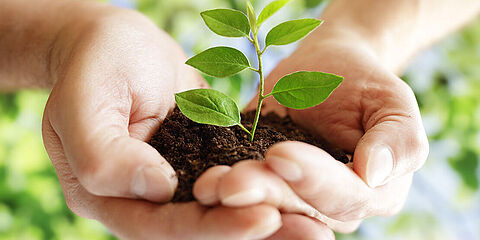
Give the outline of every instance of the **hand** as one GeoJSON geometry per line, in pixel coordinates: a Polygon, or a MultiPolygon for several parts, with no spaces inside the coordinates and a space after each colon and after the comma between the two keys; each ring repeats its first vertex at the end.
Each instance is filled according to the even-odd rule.
{"type": "Polygon", "coordinates": [[[223,174],[221,178],[209,183],[204,180],[210,178],[209,171],[198,180],[195,187],[197,200],[205,204],[212,204],[220,202],[224,205],[240,207],[253,205],[259,203],[268,203],[288,212],[301,212],[307,215],[318,216],[329,226],[338,231],[345,232],[353,231],[365,217],[377,215],[393,215],[402,208],[411,184],[413,172],[423,165],[428,153],[428,144],[421,120],[419,110],[413,92],[403,81],[383,67],[370,48],[360,42],[347,39],[331,37],[321,41],[316,41],[312,38],[305,40],[295,53],[278,65],[268,78],[266,88],[268,93],[279,78],[287,74],[301,70],[329,72],[344,76],[345,80],[325,102],[316,107],[305,110],[286,109],[271,99],[266,100],[264,112],[273,111],[283,115],[289,114],[295,122],[324,137],[331,143],[353,154],[353,170],[334,159],[322,150],[306,144],[295,142],[280,143],[270,148],[266,155],[266,163],[245,162],[237,164],[223,174]],[[323,214],[313,212],[312,207],[323,214]],[[210,196],[207,202],[205,196],[210,196]]]}
{"type": "Polygon", "coordinates": [[[43,130],[44,143],[57,172],[69,208],[78,215],[100,221],[119,237],[127,239],[229,239],[262,238],[275,232],[281,225],[281,216],[276,208],[262,204],[240,209],[222,207],[206,208],[195,202],[180,204],[160,204],[152,202],[167,202],[171,197],[177,183],[174,171],[158,152],[146,143],[166,115],[174,106],[174,92],[202,86],[203,82],[199,76],[184,65],[185,57],[180,47],[164,33],[158,30],[151,22],[136,14],[123,11],[119,13],[103,15],[81,27],[77,24],[70,24],[65,33],[73,41],[57,42],[52,51],[51,67],[59,77],[52,91],[44,113],[43,130]]]}

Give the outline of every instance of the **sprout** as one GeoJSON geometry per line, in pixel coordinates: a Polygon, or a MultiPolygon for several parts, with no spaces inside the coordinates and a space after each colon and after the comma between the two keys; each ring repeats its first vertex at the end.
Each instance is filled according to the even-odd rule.
{"type": "Polygon", "coordinates": [[[219,9],[209,10],[201,13],[202,18],[211,31],[219,35],[227,37],[246,37],[255,48],[258,61],[257,69],[251,66],[247,57],[240,51],[234,48],[222,46],[208,49],[190,58],[186,63],[206,74],[221,78],[237,74],[245,69],[249,69],[259,74],[258,101],[257,108],[251,130],[249,130],[241,124],[240,111],[234,100],[228,96],[218,91],[210,89],[196,89],[178,93],[175,96],[176,103],[183,114],[193,121],[204,124],[208,124],[226,127],[237,125],[249,134],[250,142],[254,140],[255,131],[258,125],[263,99],[273,96],[281,104],[289,108],[303,109],[315,106],[323,102],[342,81],[343,77],[328,73],[300,71],[285,76],[278,80],[272,91],[268,94],[264,94],[264,77],[262,57],[268,47],[274,45],[286,45],[298,41],[306,36],[320,25],[323,21],[315,19],[302,19],[289,21],[279,24],[269,31],[265,40],[264,49],[260,48],[258,34],[261,24],[286,4],[290,0],[275,0],[265,7],[257,18],[251,3],[247,2],[247,16],[239,11],[228,9],[219,9]]]}

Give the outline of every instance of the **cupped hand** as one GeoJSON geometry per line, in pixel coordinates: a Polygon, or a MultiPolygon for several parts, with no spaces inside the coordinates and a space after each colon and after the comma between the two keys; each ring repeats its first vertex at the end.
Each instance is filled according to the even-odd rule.
{"type": "Polygon", "coordinates": [[[306,217],[293,214],[280,214],[277,208],[266,204],[260,204],[239,209],[220,206],[212,208],[203,206],[196,202],[172,204],[167,202],[173,195],[177,182],[174,170],[156,150],[146,143],[174,105],[174,93],[191,88],[205,87],[204,81],[190,68],[185,65],[185,55],[177,44],[142,16],[123,10],[119,13],[96,16],[82,26],[72,25],[63,32],[69,41],[57,41],[51,50],[51,70],[58,79],[52,91],[44,113],[43,128],[44,143],[57,172],[69,208],[78,215],[100,221],[121,239],[260,239],[273,235],[273,239],[300,239],[299,236],[332,236],[331,231],[323,224],[312,221],[306,217]],[[303,232],[293,231],[304,228],[303,232]]]}
{"type": "Polygon", "coordinates": [[[288,114],[297,123],[314,133],[322,136],[330,143],[353,155],[353,169],[337,161],[324,151],[311,145],[295,142],[286,142],[275,145],[268,150],[265,163],[239,163],[224,173],[221,178],[210,182],[204,182],[210,177],[207,171],[196,183],[196,196],[199,201],[205,204],[221,203],[227,206],[250,206],[260,203],[268,203],[287,212],[300,212],[320,219],[336,230],[344,232],[353,231],[365,217],[379,215],[391,215],[398,212],[403,206],[411,183],[413,172],[422,166],[428,154],[428,144],[415,97],[411,89],[399,78],[384,67],[379,59],[367,44],[344,38],[327,38],[319,40],[313,36],[304,41],[292,55],[281,62],[269,76],[266,82],[267,93],[271,90],[278,79],[287,74],[300,70],[329,72],[343,76],[344,80],[325,102],[315,107],[304,110],[288,109],[280,105],[271,97],[266,100],[263,112],[274,111],[282,115],[288,114]]]}
{"type": "Polygon", "coordinates": [[[146,143],[170,110],[174,108],[174,93],[185,89],[203,86],[203,81],[193,70],[184,66],[185,56],[180,47],[164,33],[158,30],[151,22],[136,14],[122,10],[120,13],[85,17],[93,19],[83,26],[71,25],[65,30],[72,42],[57,42],[52,49],[51,67],[59,77],[52,91],[44,113],[43,130],[44,143],[57,172],[67,203],[71,210],[81,216],[98,220],[104,224],[117,236],[126,239],[258,239],[272,234],[282,225],[282,218],[278,210],[272,206],[260,205],[239,209],[223,207],[207,208],[195,202],[181,204],[163,203],[170,199],[176,187],[177,181],[174,170],[156,150],[146,143]]]}

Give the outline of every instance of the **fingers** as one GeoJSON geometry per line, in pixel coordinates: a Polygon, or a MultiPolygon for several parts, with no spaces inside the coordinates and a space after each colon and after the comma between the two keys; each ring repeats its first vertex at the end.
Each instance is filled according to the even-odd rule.
{"type": "Polygon", "coordinates": [[[100,216],[100,220],[106,224],[116,235],[123,239],[262,239],[271,235],[280,228],[282,224],[280,214],[277,209],[266,205],[260,205],[243,208],[229,208],[225,207],[205,208],[194,202],[182,204],[167,204],[160,206],[149,203],[136,201],[123,201],[116,199],[106,202],[104,214],[110,214],[110,216],[105,215],[100,216]],[[126,209],[129,211],[123,213],[126,209]]]}
{"type": "Polygon", "coordinates": [[[428,141],[425,133],[416,101],[412,91],[407,85],[402,82],[396,84],[399,86],[390,86],[396,91],[382,91],[382,106],[371,113],[366,111],[364,122],[365,133],[358,143],[354,153],[354,170],[372,188],[382,185],[396,177],[411,173],[420,168],[424,163],[428,154],[428,141]]]}
{"type": "Polygon", "coordinates": [[[128,109],[123,109],[123,105],[104,102],[93,103],[85,102],[83,108],[75,105],[82,104],[75,91],[62,91],[57,94],[52,94],[45,112],[44,125],[58,136],[60,146],[65,152],[69,165],[83,187],[92,194],[103,196],[141,198],[161,202],[169,200],[173,195],[177,183],[174,170],[158,152],[145,142],[129,136],[128,127],[128,109]],[[72,93],[69,97],[66,92],[72,93]]]}
{"type": "MultiPolygon", "coordinates": [[[[118,136],[110,140],[90,144],[96,144],[82,147],[84,153],[80,153],[76,150],[70,149],[65,152],[71,156],[71,166],[74,166],[74,171],[80,182],[88,191],[94,194],[103,196],[126,197],[138,197],[154,201],[166,201],[170,199],[176,187],[176,183],[175,172],[162,156],[154,149],[146,143],[128,136],[118,136]]],[[[105,133],[97,133],[102,135],[105,133]]]]}
{"type": "Polygon", "coordinates": [[[335,238],[333,231],[324,224],[302,215],[294,214],[282,214],[282,220],[283,224],[281,228],[273,235],[266,239],[271,240],[289,240],[293,239],[298,240],[334,240],[335,238]]]}
{"type": "Polygon", "coordinates": [[[198,203],[172,204],[159,205],[145,201],[96,196],[87,191],[78,181],[69,165],[61,145],[60,140],[51,127],[44,120],[43,129],[43,135],[46,148],[56,170],[69,208],[75,213],[81,216],[98,220],[108,227],[115,235],[122,239],[257,239],[261,239],[270,236],[281,227],[281,216],[276,208],[265,205],[259,205],[238,209],[222,207],[208,208],[202,207],[198,203]]]}
{"type": "Polygon", "coordinates": [[[82,206],[89,208],[89,212],[95,212],[94,218],[100,221],[121,239],[217,239],[263,239],[273,234],[283,225],[280,214],[276,208],[266,205],[259,205],[242,208],[234,208],[222,207],[206,208],[195,202],[176,204],[171,203],[160,205],[144,201],[92,196],[84,190],[78,194],[90,196],[89,206],[82,206]]]}
{"type": "Polygon", "coordinates": [[[98,197],[102,199],[96,202],[99,213],[95,218],[103,223],[117,236],[122,239],[236,239],[262,239],[271,235],[279,229],[282,225],[280,214],[276,208],[266,205],[259,205],[243,208],[230,208],[219,206],[220,207],[208,208],[204,207],[195,202],[179,204],[174,204],[170,203],[162,205],[153,204],[145,201],[98,197]]]}
{"type": "Polygon", "coordinates": [[[242,207],[262,203],[267,203],[280,209],[285,212],[305,214],[312,217],[318,215],[316,211],[297,196],[283,180],[272,172],[260,161],[242,161],[234,165],[232,168],[224,166],[217,166],[210,169],[199,177],[194,187],[194,195],[199,202],[203,204],[220,203],[225,206],[234,207],[242,207]]]}
{"type": "Polygon", "coordinates": [[[205,205],[213,205],[221,202],[223,206],[236,207],[242,207],[251,206],[255,204],[265,203],[278,208],[283,212],[288,213],[297,213],[314,218],[326,224],[332,229],[338,232],[346,233],[354,231],[359,225],[359,221],[345,223],[331,219],[319,212],[296,195],[285,181],[271,171],[264,163],[257,161],[242,161],[230,167],[226,166],[217,166],[211,168],[201,175],[194,185],[194,195],[199,202],[205,205]]]}
{"type": "Polygon", "coordinates": [[[258,205],[244,208],[239,208],[217,207],[204,215],[200,225],[201,232],[201,236],[206,239],[227,239],[231,238],[244,239],[263,239],[269,236],[278,230],[282,224],[280,214],[276,208],[266,205],[258,205]],[[222,224],[218,224],[221,220],[222,224]]]}
{"type": "Polygon", "coordinates": [[[216,205],[221,202],[217,192],[217,187],[222,177],[230,171],[231,167],[227,166],[217,166],[210,168],[206,171],[196,180],[193,190],[193,194],[195,197],[201,204],[209,206],[216,205]]]}
{"type": "Polygon", "coordinates": [[[284,179],[298,196],[322,213],[331,218],[341,221],[353,221],[360,220],[373,215],[390,215],[399,211],[403,205],[411,183],[412,173],[393,180],[388,184],[374,189],[368,187],[360,177],[348,167],[334,159],[327,153],[320,149],[304,143],[298,142],[282,142],[271,147],[266,154],[266,163],[273,171],[284,179]]]}

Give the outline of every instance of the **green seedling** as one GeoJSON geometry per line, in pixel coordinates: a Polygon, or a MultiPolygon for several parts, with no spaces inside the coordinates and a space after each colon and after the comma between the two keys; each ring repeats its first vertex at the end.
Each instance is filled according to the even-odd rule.
{"type": "Polygon", "coordinates": [[[253,141],[260,115],[263,100],[269,97],[273,97],[281,104],[289,108],[298,109],[303,109],[315,106],[323,102],[342,81],[343,77],[328,73],[301,71],[287,75],[278,80],[272,91],[268,94],[264,94],[264,75],[262,61],[262,56],[269,47],[275,45],[286,45],[297,41],[306,36],[323,22],[316,19],[303,19],[284,22],[276,26],[267,33],[263,49],[259,45],[258,32],[262,23],[284,6],[290,0],[276,0],[266,6],[257,18],[251,4],[247,1],[247,15],[240,11],[228,9],[219,9],[209,10],[201,13],[202,18],[211,31],[225,37],[246,37],[255,48],[258,61],[258,68],[252,67],[247,57],[240,51],[234,48],[223,46],[210,48],[189,59],[186,63],[206,74],[221,78],[237,74],[245,69],[249,69],[259,74],[258,103],[251,131],[241,124],[240,111],[234,100],[228,96],[218,91],[210,89],[195,89],[175,94],[176,103],[183,114],[190,119],[198,123],[227,127],[237,125],[249,135],[251,141],[253,141]]]}

